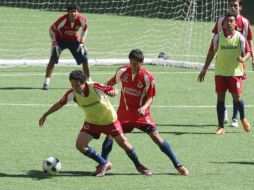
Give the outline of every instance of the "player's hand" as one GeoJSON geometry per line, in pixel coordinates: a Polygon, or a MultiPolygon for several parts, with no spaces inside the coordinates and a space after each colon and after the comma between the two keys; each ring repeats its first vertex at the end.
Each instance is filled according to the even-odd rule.
{"type": "Polygon", "coordinates": [[[201,82],[203,82],[207,71],[203,69],[200,73],[198,77],[198,81],[201,82]]]}
{"type": "Polygon", "coordinates": [[[244,63],[244,61],[243,57],[239,56],[237,59],[237,61],[242,62],[240,63],[244,63]]]}
{"type": "Polygon", "coordinates": [[[58,57],[59,57],[59,56],[61,52],[61,48],[59,47],[57,42],[55,41],[53,41],[52,44],[52,51],[55,51],[58,57]]]}
{"type": "Polygon", "coordinates": [[[145,115],[146,108],[144,107],[140,107],[138,110],[139,114],[143,116],[145,115]]]}
{"type": "Polygon", "coordinates": [[[78,52],[79,54],[80,50],[83,55],[87,53],[87,49],[85,45],[82,43],[80,43],[78,48],[76,50],[77,54],[78,52]]]}
{"type": "Polygon", "coordinates": [[[40,127],[44,127],[45,119],[46,121],[46,116],[44,114],[39,120],[39,125],[40,127]]]}

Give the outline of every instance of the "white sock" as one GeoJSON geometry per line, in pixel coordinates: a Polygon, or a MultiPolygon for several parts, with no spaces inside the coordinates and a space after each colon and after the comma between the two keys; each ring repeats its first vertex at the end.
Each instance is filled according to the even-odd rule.
{"type": "Polygon", "coordinates": [[[92,82],[92,81],[91,77],[88,77],[86,81],[88,82],[92,82]]]}
{"type": "Polygon", "coordinates": [[[45,83],[48,84],[50,83],[50,78],[45,78],[45,83]]]}

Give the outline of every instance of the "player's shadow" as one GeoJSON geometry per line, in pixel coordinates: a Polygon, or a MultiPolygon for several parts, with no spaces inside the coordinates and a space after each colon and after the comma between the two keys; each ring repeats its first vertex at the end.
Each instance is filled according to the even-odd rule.
{"type": "MultiPolygon", "coordinates": [[[[218,125],[214,124],[205,124],[207,125],[200,124],[196,125],[188,124],[189,125],[183,124],[157,124],[155,125],[159,127],[159,133],[161,134],[165,134],[182,135],[215,135],[215,130],[217,129],[218,125]],[[198,132],[190,131],[192,132],[184,131],[168,131],[166,127],[177,127],[189,128],[187,127],[194,128],[192,127],[200,129],[198,132]],[[214,129],[210,131],[212,132],[202,132],[202,128],[206,128],[209,127],[213,128],[214,129]]],[[[144,133],[144,132],[137,130],[136,130],[131,133],[137,134],[144,133]]],[[[241,133],[238,131],[234,131],[232,132],[228,131],[226,133],[230,134],[237,133],[241,133]]]]}
{"type": "MultiPolygon", "coordinates": [[[[91,177],[95,177],[91,175],[92,173],[93,172],[75,171],[62,171],[55,175],[48,175],[43,172],[44,171],[36,170],[31,170],[23,174],[9,174],[0,172],[0,178],[8,177],[9,178],[28,178],[36,180],[44,180],[59,177],[78,177],[76,176],[85,177],[83,176],[91,177]]],[[[138,175],[142,176],[141,174],[137,173],[118,173],[110,172],[105,175],[107,176],[131,176],[138,175]]],[[[179,174],[173,173],[153,173],[153,175],[177,175],[179,174]]]]}
{"type": "MultiPolygon", "coordinates": [[[[105,176],[145,176],[139,173],[122,173],[110,172],[105,174],[107,175],[105,176]]],[[[152,176],[165,176],[169,175],[173,176],[178,175],[180,174],[174,173],[167,173],[169,172],[165,173],[154,173],[153,171],[152,176]]],[[[148,175],[147,177],[149,177],[148,175]]]]}
{"type": "Polygon", "coordinates": [[[254,162],[246,161],[230,161],[226,162],[212,162],[210,163],[219,164],[233,164],[248,165],[253,165],[254,167],[254,162]]]}
{"type": "MultiPolygon", "coordinates": [[[[42,88],[34,87],[24,87],[20,86],[22,87],[1,87],[0,90],[42,90],[42,88]]],[[[53,90],[56,89],[54,90],[59,89],[69,89],[67,88],[51,88],[49,89],[53,90]]]]}
{"type": "Polygon", "coordinates": [[[30,178],[36,180],[41,180],[48,179],[56,177],[62,177],[67,176],[71,177],[80,176],[91,176],[91,172],[77,171],[62,171],[55,175],[48,175],[43,172],[44,171],[38,170],[31,170],[29,171],[28,171],[24,174],[12,174],[4,173],[0,172],[0,178],[6,177],[13,178],[30,178]]]}
{"type": "Polygon", "coordinates": [[[155,124],[158,126],[174,127],[193,127],[191,128],[196,127],[198,128],[203,127],[210,127],[219,126],[215,124],[155,124]]]}
{"type": "MultiPolygon", "coordinates": [[[[185,130],[185,132],[169,131],[163,131],[159,130],[160,135],[161,134],[165,134],[180,135],[213,135],[216,133],[214,132],[186,132],[185,130]]],[[[144,133],[145,132],[139,131],[135,131],[131,133],[136,134],[144,133]]],[[[226,132],[229,133],[231,132],[226,132]]]]}

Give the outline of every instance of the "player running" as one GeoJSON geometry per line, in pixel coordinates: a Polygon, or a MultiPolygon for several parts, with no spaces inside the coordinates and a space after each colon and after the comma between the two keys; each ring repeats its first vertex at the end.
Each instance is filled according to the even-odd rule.
{"type": "Polygon", "coordinates": [[[90,80],[90,72],[88,62],[87,54],[85,46],[85,40],[87,35],[88,29],[87,19],[78,12],[78,7],[74,4],[70,4],[67,8],[67,13],[60,17],[57,21],[52,24],[49,30],[50,35],[52,43],[51,57],[48,64],[46,69],[45,80],[43,84],[43,89],[48,91],[51,76],[53,72],[54,65],[57,64],[61,53],[64,49],[69,49],[71,53],[75,59],[78,65],[82,64],[83,70],[86,74],[88,76],[88,80],[90,80]],[[80,38],[78,36],[78,31],[81,27],[81,31],[80,38]]]}
{"type": "MultiPolygon", "coordinates": [[[[249,20],[241,15],[242,8],[243,4],[242,0],[229,0],[228,2],[229,12],[232,14],[236,15],[236,30],[243,34],[247,40],[250,48],[251,50],[252,64],[253,70],[254,68],[254,50],[252,40],[252,31],[251,29],[249,20]]],[[[225,16],[221,16],[217,21],[212,31],[215,35],[223,30],[225,30],[225,16]]],[[[233,112],[231,124],[232,127],[238,127],[237,114],[238,112],[237,107],[235,102],[233,100],[233,112]]],[[[228,122],[227,110],[225,106],[224,120],[224,124],[228,122]]],[[[242,79],[246,79],[246,70],[244,73],[244,78],[242,79]]],[[[245,66],[244,64],[244,68],[245,70],[245,66]]]]}
{"type": "Polygon", "coordinates": [[[101,133],[113,136],[113,137],[121,148],[123,148],[128,156],[132,161],[138,171],[142,174],[147,175],[151,175],[151,171],[140,163],[133,147],[124,135],[122,129],[121,125],[117,118],[117,115],[107,96],[116,96],[118,91],[114,88],[110,86],[102,85],[98,83],[87,83],[87,77],[85,73],[81,71],[71,71],[69,78],[72,88],[68,90],[65,94],[62,99],[57,102],[46,112],[42,116],[39,120],[39,124],[42,128],[46,119],[49,115],[63,107],[68,102],[72,100],[76,102],[80,108],[84,111],[85,119],[83,127],[81,129],[76,141],[76,148],[84,155],[96,161],[100,165],[92,175],[97,176],[104,176],[107,170],[112,169],[112,164],[108,161],[99,155],[89,144],[92,139],[99,139],[101,133]]]}
{"type": "MultiPolygon", "coordinates": [[[[110,85],[116,85],[117,83],[121,83],[121,91],[120,104],[117,112],[118,118],[123,128],[124,133],[132,132],[133,129],[136,128],[148,134],[153,141],[153,142],[157,144],[160,149],[172,162],[174,166],[181,175],[186,176],[188,175],[188,170],[184,167],[181,164],[176,158],[171,147],[169,143],[161,137],[153,120],[150,111],[150,107],[153,101],[153,97],[154,97],[156,93],[155,86],[155,82],[153,76],[145,69],[142,66],[144,60],[144,56],[141,50],[137,49],[133,49],[129,54],[130,64],[121,67],[117,70],[115,75],[105,84],[110,85]]],[[[109,136],[105,138],[102,148],[102,157],[107,159],[112,149],[113,143],[113,139],[109,136]]]]}
{"type": "Polygon", "coordinates": [[[225,16],[225,29],[214,36],[210,46],[204,66],[198,77],[198,81],[203,82],[208,68],[216,53],[215,74],[215,85],[217,96],[217,109],[218,123],[219,127],[216,132],[217,135],[221,135],[225,133],[224,126],[225,95],[227,90],[232,94],[233,100],[235,105],[240,113],[240,117],[242,124],[243,128],[247,133],[251,129],[250,125],[245,116],[244,103],[242,99],[242,79],[244,75],[244,64],[250,56],[250,50],[249,45],[245,37],[241,33],[236,30],[236,16],[233,14],[229,14],[225,16]]]}

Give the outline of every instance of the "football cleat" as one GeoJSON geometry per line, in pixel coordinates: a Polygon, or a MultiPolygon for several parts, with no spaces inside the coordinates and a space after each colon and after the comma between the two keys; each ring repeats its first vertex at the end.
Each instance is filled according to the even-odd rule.
{"type": "Polygon", "coordinates": [[[238,123],[237,119],[232,119],[231,123],[231,127],[237,128],[238,127],[238,123]]]}
{"type": "Polygon", "coordinates": [[[106,162],[108,163],[104,165],[99,165],[94,173],[92,173],[92,175],[97,177],[101,177],[105,176],[106,172],[107,171],[111,169],[112,168],[112,164],[110,162],[106,162]]]}
{"type": "Polygon", "coordinates": [[[45,83],[43,83],[43,85],[42,89],[44,90],[48,90],[49,86],[49,84],[45,83]]]}
{"type": "Polygon", "coordinates": [[[139,173],[146,175],[150,175],[148,176],[152,175],[152,171],[141,164],[140,166],[136,168],[138,172],[141,172],[139,173]]]}
{"type": "Polygon", "coordinates": [[[180,175],[184,176],[188,176],[189,175],[189,171],[184,167],[181,165],[180,165],[176,167],[176,169],[179,173],[180,175]]]}
{"type": "Polygon", "coordinates": [[[247,120],[246,118],[242,120],[241,121],[243,129],[247,132],[249,132],[251,128],[250,124],[247,120]]]}
{"type": "Polygon", "coordinates": [[[217,135],[221,135],[225,134],[225,129],[223,128],[219,128],[217,129],[215,134],[217,135]]]}

